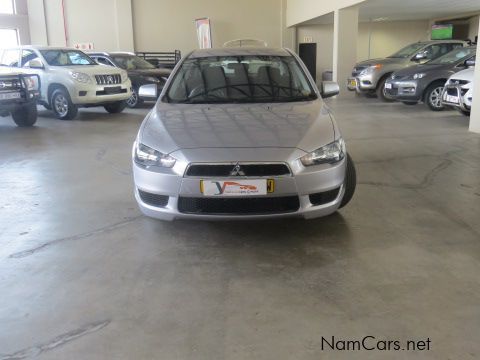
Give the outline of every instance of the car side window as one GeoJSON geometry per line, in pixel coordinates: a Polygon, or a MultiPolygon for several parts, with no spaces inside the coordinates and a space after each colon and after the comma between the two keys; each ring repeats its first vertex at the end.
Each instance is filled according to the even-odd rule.
{"type": "Polygon", "coordinates": [[[435,59],[449,52],[449,44],[432,44],[425,49],[426,59],[429,60],[435,59]]]}
{"type": "Polygon", "coordinates": [[[34,51],[30,50],[26,49],[28,50],[22,50],[21,63],[21,67],[29,67],[29,62],[32,60],[41,60],[37,54],[34,51]]]}
{"type": "Polygon", "coordinates": [[[1,61],[1,65],[12,67],[18,67],[18,64],[20,52],[18,49],[13,49],[11,50],[9,49],[4,51],[1,61]]]}
{"type": "Polygon", "coordinates": [[[113,65],[107,58],[101,57],[96,57],[95,60],[100,64],[104,65],[113,66],[113,65]]]}

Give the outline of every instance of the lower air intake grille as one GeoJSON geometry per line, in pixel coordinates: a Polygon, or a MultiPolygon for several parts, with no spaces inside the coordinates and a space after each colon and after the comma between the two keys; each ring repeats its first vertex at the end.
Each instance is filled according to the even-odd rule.
{"type": "Polygon", "coordinates": [[[297,211],[300,205],[298,196],[288,196],[288,197],[236,198],[208,198],[204,197],[200,198],[180,197],[178,203],[178,209],[181,213],[213,215],[252,215],[271,214],[288,213],[297,211]]]}
{"type": "Polygon", "coordinates": [[[341,188],[339,188],[328,191],[319,193],[317,193],[309,195],[310,202],[315,206],[326,204],[335,200],[338,196],[340,189],[341,188]]]}
{"type": "Polygon", "coordinates": [[[159,207],[164,207],[168,204],[169,198],[168,196],[155,194],[142,191],[143,190],[138,190],[139,195],[142,201],[147,204],[152,206],[159,207]]]}

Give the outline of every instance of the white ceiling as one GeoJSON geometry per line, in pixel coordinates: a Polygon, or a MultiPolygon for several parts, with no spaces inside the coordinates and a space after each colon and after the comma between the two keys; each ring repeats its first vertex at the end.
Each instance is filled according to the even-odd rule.
{"type": "MultiPolygon", "coordinates": [[[[480,13],[480,0],[367,0],[360,4],[359,21],[367,22],[371,20],[380,19],[384,21],[415,20],[424,20],[450,18],[472,14],[480,13]]],[[[325,15],[302,23],[306,25],[311,24],[329,24],[333,23],[333,13],[325,15]]]]}

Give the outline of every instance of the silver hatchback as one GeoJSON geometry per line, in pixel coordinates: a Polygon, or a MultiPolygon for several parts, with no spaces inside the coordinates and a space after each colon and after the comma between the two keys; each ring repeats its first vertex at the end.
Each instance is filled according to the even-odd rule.
{"type": "Polygon", "coordinates": [[[338,94],[338,85],[330,82],[321,83],[319,90],[300,59],[289,50],[264,48],[225,48],[194,51],[184,58],[173,71],[156,105],[143,121],[132,150],[135,196],[142,212],[149,216],[165,220],[181,218],[210,219],[244,219],[294,216],[312,218],[328,215],[347,204],[353,196],[356,180],[354,164],[346,150],[345,143],[330,111],[321,98],[338,94]]]}

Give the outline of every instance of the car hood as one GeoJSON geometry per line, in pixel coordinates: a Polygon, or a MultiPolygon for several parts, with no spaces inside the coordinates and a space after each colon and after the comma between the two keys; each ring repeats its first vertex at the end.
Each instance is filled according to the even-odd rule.
{"type": "Polygon", "coordinates": [[[309,152],[333,141],[335,137],[333,123],[328,109],[321,99],[315,101],[277,104],[225,104],[209,105],[171,104],[159,102],[146,118],[140,131],[139,140],[146,145],[165,153],[169,153],[181,149],[220,148],[295,148],[309,152]]]}
{"type": "Polygon", "coordinates": [[[452,75],[450,79],[462,80],[473,81],[475,68],[473,67],[471,68],[469,68],[456,73],[457,74],[452,75]]]}
{"type": "Polygon", "coordinates": [[[67,72],[72,71],[76,71],[84,73],[90,75],[109,75],[118,74],[124,71],[124,70],[115,67],[103,65],[73,65],[69,66],[51,66],[52,69],[58,71],[63,71],[67,72]]]}
{"type": "Polygon", "coordinates": [[[356,66],[372,66],[378,64],[386,65],[395,64],[403,64],[408,59],[402,58],[379,58],[375,59],[372,59],[363,61],[356,64],[356,66]]]}
{"type": "Polygon", "coordinates": [[[395,72],[396,75],[401,76],[408,76],[413,75],[416,73],[427,73],[431,72],[438,71],[448,70],[454,66],[449,64],[445,65],[439,64],[431,65],[425,64],[423,65],[414,65],[404,69],[395,72]]]}
{"type": "Polygon", "coordinates": [[[171,73],[171,69],[139,69],[135,70],[127,70],[128,74],[134,76],[134,75],[141,76],[152,76],[157,78],[162,77],[168,78],[171,73]]]}

